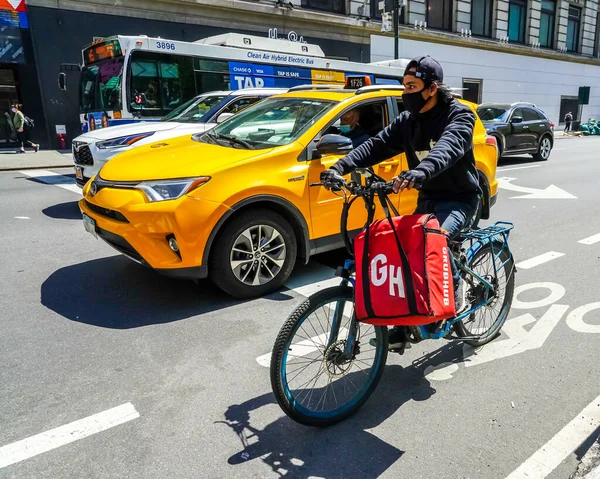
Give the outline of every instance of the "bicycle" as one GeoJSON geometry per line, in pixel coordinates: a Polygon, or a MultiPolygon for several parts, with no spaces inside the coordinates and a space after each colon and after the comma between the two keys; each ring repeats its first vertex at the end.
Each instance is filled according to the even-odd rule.
{"type": "MultiPolygon", "coordinates": [[[[356,170],[365,180],[364,186],[357,179],[341,184],[336,190],[344,195],[341,225],[342,236],[350,257],[335,273],[341,280],[340,285],[319,291],[306,299],[289,316],[280,330],[273,347],[270,366],[271,386],[277,402],[287,416],[299,423],[309,426],[326,427],[348,418],[363,406],[375,389],[382,375],[388,354],[388,332],[386,326],[375,326],[358,321],[354,312],[353,292],[355,265],[351,241],[347,229],[348,213],[355,199],[362,198],[368,211],[375,208],[374,199],[377,194],[386,198],[392,191],[392,183],[387,183],[370,170],[356,170]],[[301,374],[310,370],[316,374],[306,381],[297,379],[301,374]],[[317,318],[315,323],[306,324],[313,314],[317,318]]],[[[509,313],[513,297],[516,266],[508,245],[508,236],[514,225],[508,222],[497,222],[491,226],[463,231],[456,240],[448,244],[467,287],[467,309],[455,318],[423,326],[403,326],[405,341],[400,349],[393,351],[403,354],[406,347],[428,339],[460,340],[475,347],[483,346],[497,337],[509,313]],[[488,316],[492,322],[489,326],[482,326],[482,322],[488,316]]],[[[310,186],[324,186],[319,182],[310,186]]]]}

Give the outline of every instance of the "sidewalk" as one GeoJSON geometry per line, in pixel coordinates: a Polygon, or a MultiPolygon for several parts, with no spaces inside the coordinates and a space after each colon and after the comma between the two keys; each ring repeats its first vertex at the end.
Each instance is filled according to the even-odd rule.
{"type": "Polygon", "coordinates": [[[20,154],[13,150],[0,150],[0,171],[10,171],[28,169],[43,169],[67,167],[74,167],[73,159],[71,151],[41,150],[37,153],[31,150],[27,150],[26,154],[20,154]]]}

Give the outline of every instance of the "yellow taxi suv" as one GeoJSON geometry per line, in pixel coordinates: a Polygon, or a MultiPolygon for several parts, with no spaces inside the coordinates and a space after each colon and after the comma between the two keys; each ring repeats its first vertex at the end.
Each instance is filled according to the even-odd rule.
{"type": "MultiPolygon", "coordinates": [[[[289,92],[260,101],[207,132],[144,145],[115,157],[84,186],[80,205],[86,230],[128,257],[161,273],[180,278],[208,278],[230,295],[240,298],[257,297],[276,290],[287,280],[297,262],[308,263],[310,256],[342,247],[340,219],[343,200],[335,193],[322,188],[309,188],[310,183],[319,183],[320,174],[353,148],[349,138],[329,135],[337,130],[342,116],[351,111],[358,112],[360,126],[371,136],[375,136],[403,111],[401,87],[374,85],[351,90],[334,87],[309,85],[292,88],[289,92]]],[[[496,169],[497,155],[495,140],[487,136],[482,122],[477,117],[474,139],[474,150],[483,196],[477,218],[488,218],[497,193],[496,169]]],[[[407,168],[405,155],[401,154],[375,166],[374,171],[388,181],[407,168]]],[[[401,214],[412,214],[416,204],[416,190],[392,196],[401,214]]],[[[359,231],[367,220],[365,208],[352,208],[347,229],[359,231]]],[[[475,112],[476,105],[460,100],[475,112]]]]}

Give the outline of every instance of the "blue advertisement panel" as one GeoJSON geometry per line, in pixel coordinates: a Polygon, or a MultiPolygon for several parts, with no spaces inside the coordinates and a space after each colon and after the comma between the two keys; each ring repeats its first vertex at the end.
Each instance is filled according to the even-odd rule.
{"type": "Polygon", "coordinates": [[[237,62],[229,62],[230,85],[233,90],[248,88],[266,88],[271,87],[288,88],[293,86],[312,83],[311,76],[311,70],[307,69],[237,62]]]}

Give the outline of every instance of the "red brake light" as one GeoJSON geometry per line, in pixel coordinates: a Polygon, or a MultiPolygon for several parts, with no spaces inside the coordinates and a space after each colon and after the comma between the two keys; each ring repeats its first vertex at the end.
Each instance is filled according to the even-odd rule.
{"type": "Polygon", "coordinates": [[[493,136],[486,136],[486,144],[495,146],[496,148],[497,146],[497,141],[495,137],[493,136]]]}

